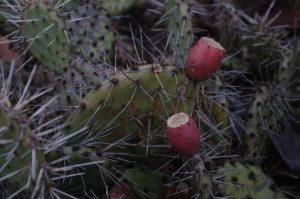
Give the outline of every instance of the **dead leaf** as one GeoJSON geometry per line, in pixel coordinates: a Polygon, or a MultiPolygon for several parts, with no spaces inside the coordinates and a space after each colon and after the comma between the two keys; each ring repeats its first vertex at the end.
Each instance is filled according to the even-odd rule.
{"type": "Polygon", "coordinates": [[[282,135],[277,135],[271,136],[274,145],[281,157],[285,162],[290,169],[292,171],[299,176],[300,174],[300,124],[295,122],[291,122],[290,124],[285,126],[284,131],[280,134],[282,135]]]}
{"type": "Polygon", "coordinates": [[[4,60],[3,61],[11,63],[13,59],[14,60],[16,61],[16,65],[21,66],[23,62],[23,60],[20,56],[20,52],[16,50],[12,50],[10,47],[9,42],[9,40],[7,36],[0,36],[0,59],[4,60]]]}
{"type": "Polygon", "coordinates": [[[272,12],[274,16],[279,13],[278,17],[276,19],[272,24],[273,26],[277,25],[282,26],[280,25],[286,26],[291,29],[299,29],[300,27],[300,10],[292,7],[283,6],[285,7],[279,7],[277,8],[272,12]]]}

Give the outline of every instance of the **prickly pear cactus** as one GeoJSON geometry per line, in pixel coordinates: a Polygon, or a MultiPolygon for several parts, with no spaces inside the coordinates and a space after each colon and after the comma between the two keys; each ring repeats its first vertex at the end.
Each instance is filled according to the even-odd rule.
{"type": "Polygon", "coordinates": [[[224,129],[229,127],[230,125],[229,116],[230,111],[228,110],[229,106],[229,104],[228,97],[225,97],[231,94],[229,92],[224,90],[223,88],[224,86],[222,81],[220,77],[216,76],[215,78],[209,81],[207,91],[215,94],[216,96],[213,98],[209,100],[209,99],[210,98],[206,99],[209,107],[211,111],[211,114],[212,118],[215,122],[216,123],[220,125],[220,129],[224,129]]]}
{"type": "Polygon", "coordinates": [[[214,195],[212,194],[213,186],[213,180],[205,166],[204,162],[200,154],[201,153],[195,153],[191,159],[189,164],[187,167],[187,171],[193,173],[193,177],[190,183],[191,184],[193,193],[198,195],[203,198],[208,198],[214,195]]]}
{"type": "Polygon", "coordinates": [[[40,150],[41,146],[35,136],[30,130],[27,125],[27,121],[21,118],[16,115],[13,115],[13,111],[7,112],[0,110],[1,134],[1,146],[2,148],[0,154],[1,154],[0,163],[2,165],[1,170],[0,179],[0,184],[8,187],[7,196],[12,197],[18,195],[20,191],[24,196],[33,192],[35,189],[38,190],[39,186],[32,182],[40,183],[42,181],[46,181],[45,176],[40,175],[38,171],[42,171],[43,164],[46,162],[42,150],[40,150]]]}
{"type": "Polygon", "coordinates": [[[106,79],[106,74],[108,69],[104,68],[101,64],[94,64],[80,57],[72,60],[68,66],[68,70],[62,75],[61,80],[61,88],[62,92],[61,97],[61,101],[62,105],[67,106],[71,106],[78,105],[81,101],[91,89],[96,88],[106,79]]]}
{"type": "Polygon", "coordinates": [[[290,97],[297,84],[297,83],[290,80],[298,74],[297,69],[297,67],[295,67],[299,61],[300,59],[299,51],[298,51],[297,47],[293,46],[292,41],[290,41],[287,46],[288,47],[282,48],[281,54],[282,52],[282,59],[280,62],[276,77],[277,85],[277,86],[280,90],[281,95],[285,97],[290,97]]]}
{"type": "Polygon", "coordinates": [[[163,173],[156,172],[149,170],[140,168],[136,167],[138,168],[133,168],[125,170],[123,174],[123,178],[127,180],[129,184],[133,189],[137,196],[142,199],[159,198],[163,198],[165,192],[164,188],[166,184],[170,181],[170,176],[167,175],[163,173]]]}
{"type": "Polygon", "coordinates": [[[244,143],[243,152],[244,156],[249,158],[260,157],[265,156],[264,149],[264,145],[261,143],[264,143],[268,137],[268,133],[264,129],[265,122],[266,117],[268,117],[270,113],[268,102],[273,95],[267,87],[264,86],[259,88],[250,106],[246,116],[247,118],[247,122],[245,130],[246,131],[242,139],[244,143]]]}
{"type": "Polygon", "coordinates": [[[172,114],[176,111],[184,111],[188,112],[192,111],[195,104],[194,100],[197,96],[197,87],[189,83],[184,73],[172,66],[163,67],[159,65],[140,65],[136,71],[120,71],[115,74],[109,75],[106,81],[102,82],[101,86],[90,91],[82,103],[79,110],[74,113],[69,119],[69,129],[76,129],[82,126],[87,125],[91,126],[96,130],[106,132],[108,137],[102,136],[102,142],[111,142],[129,134],[134,135],[138,135],[140,131],[147,132],[147,128],[139,124],[150,125],[150,130],[163,126],[163,120],[172,114]],[[117,127],[114,134],[107,130],[113,127],[117,127]]]}
{"type": "Polygon", "coordinates": [[[131,8],[138,0],[113,0],[109,1],[103,0],[97,0],[97,4],[107,11],[109,14],[113,15],[117,15],[122,13],[131,8]]]}
{"type": "Polygon", "coordinates": [[[114,185],[126,183],[140,199],[180,198],[177,187],[184,187],[186,198],[215,198],[219,197],[242,198],[284,198],[283,194],[261,169],[262,157],[268,161],[267,145],[273,133],[280,134],[290,118],[298,122],[293,110],[298,108],[299,47],[296,47],[298,35],[292,38],[283,27],[273,27],[270,12],[275,3],[270,4],[270,8],[265,15],[249,16],[231,0],[221,1],[165,0],[140,1],[136,0],[32,1],[0,0],[0,37],[6,38],[5,43],[20,51],[21,64],[10,58],[11,65],[0,64],[0,198],[107,198],[114,185]],[[204,81],[195,82],[190,80],[184,70],[188,50],[196,37],[212,36],[226,48],[226,59],[215,76],[204,81]],[[192,117],[200,131],[200,144],[192,157],[178,153],[169,142],[166,133],[169,116],[183,111],[192,117]],[[231,111],[239,108],[243,109],[237,114],[231,111]],[[241,124],[236,129],[236,121],[241,124]],[[243,106],[236,106],[237,102],[243,106]]]}
{"type": "Polygon", "coordinates": [[[69,60],[69,43],[66,35],[64,29],[65,25],[63,20],[58,14],[55,9],[45,3],[41,2],[30,5],[23,11],[22,16],[21,31],[21,35],[25,40],[28,46],[30,52],[38,61],[40,63],[48,67],[58,73],[62,73],[64,70],[69,60]]]}
{"type": "Polygon", "coordinates": [[[1,156],[0,163],[2,165],[0,175],[0,184],[5,192],[0,192],[6,198],[20,197],[25,198],[37,196],[48,197],[56,192],[60,195],[68,195],[67,190],[76,187],[73,191],[77,191],[81,189],[85,188],[86,192],[96,191],[105,191],[104,182],[109,183],[108,175],[102,176],[99,171],[99,167],[106,168],[106,160],[96,155],[96,152],[79,146],[70,147],[52,148],[57,140],[52,138],[46,142],[41,133],[37,133],[28,127],[29,122],[16,115],[12,115],[13,111],[7,112],[1,110],[0,115],[1,134],[0,138],[2,147],[0,151],[1,156]],[[65,180],[66,184],[55,184],[61,180],[65,180]],[[79,171],[86,168],[85,172],[79,171]],[[67,176],[72,176],[72,179],[67,176]],[[82,181],[84,179],[84,185],[82,181]]]}
{"type": "Polygon", "coordinates": [[[94,4],[88,4],[86,5],[79,5],[71,12],[69,21],[68,22],[68,32],[73,51],[77,53],[81,54],[85,57],[93,61],[102,60],[109,57],[112,53],[112,49],[114,42],[115,38],[114,33],[111,26],[111,20],[106,11],[99,7],[94,4]]]}
{"type": "Polygon", "coordinates": [[[167,15],[167,22],[168,34],[170,45],[169,43],[170,54],[173,55],[172,60],[174,60],[174,63],[180,66],[185,62],[185,58],[189,47],[193,42],[194,40],[192,32],[192,24],[190,7],[186,1],[178,0],[168,0],[165,4],[165,12],[167,15]]]}
{"type": "MultiPolygon", "coordinates": [[[[23,92],[20,98],[15,99],[10,96],[15,96],[15,85],[13,79],[14,65],[11,65],[8,77],[4,79],[6,73],[0,67],[1,75],[0,96],[0,162],[1,166],[0,173],[0,194],[5,198],[12,198],[16,197],[21,198],[46,198],[52,195],[69,196],[68,189],[76,187],[76,191],[71,194],[78,195],[84,188],[87,193],[101,191],[105,191],[104,184],[111,182],[107,175],[103,175],[99,167],[108,172],[108,168],[107,160],[99,155],[97,155],[97,151],[86,147],[81,143],[76,143],[76,145],[69,145],[71,139],[77,134],[85,130],[85,128],[66,137],[60,132],[64,126],[61,120],[63,115],[52,118],[48,118],[46,123],[39,124],[39,118],[43,118],[47,117],[46,109],[55,101],[56,97],[49,99],[49,102],[30,114],[27,110],[27,105],[37,98],[41,97],[51,90],[45,91],[32,96],[27,97],[30,92],[30,86],[32,79],[29,79],[23,92]],[[88,170],[83,172],[86,168],[88,170]],[[60,183],[63,181],[67,183],[60,183]]],[[[35,66],[30,76],[33,77],[37,68],[35,66]]]]}
{"type": "Polygon", "coordinates": [[[222,176],[223,180],[219,185],[220,190],[224,193],[225,196],[230,197],[235,199],[246,198],[255,198],[259,199],[268,198],[285,198],[279,190],[271,179],[265,175],[259,167],[255,166],[248,165],[244,165],[240,163],[236,163],[230,164],[232,163],[227,162],[223,167],[219,168],[218,173],[222,176]]]}

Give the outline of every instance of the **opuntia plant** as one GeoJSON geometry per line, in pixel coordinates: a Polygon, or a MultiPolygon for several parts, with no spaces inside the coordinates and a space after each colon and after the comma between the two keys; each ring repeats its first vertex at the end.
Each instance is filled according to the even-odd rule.
{"type": "MultiPolygon", "coordinates": [[[[115,0],[111,1],[91,0],[78,1],[60,0],[49,1],[9,0],[0,0],[0,198],[127,198],[137,199],[236,198],[296,198],[300,195],[297,184],[299,162],[293,150],[298,140],[294,140],[286,146],[287,137],[297,131],[290,129],[299,123],[299,46],[299,38],[292,28],[278,25],[276,12],[283,4],[278,1],[267,2],[255,16],[234,1],[217,1],[171,0],[161,1],[115,0]],[[281,135],[285,141],[280,140],[281,135]]],[[[279,19],[288,15],[282,14],[279,19]]]]}
{"type": "Polygon", "coordinates": [[[22,12],[21,34],[24,38],[32,55],[41,63],[49,67],[55,71],[55,72],[62,73],[66,66],[69,60],[69,52],[70,48],[67,36],[66,36],[64,31],[65,25],[64,21],[52,7],[43,3],[39,3],[30,5],[22,12]]]}

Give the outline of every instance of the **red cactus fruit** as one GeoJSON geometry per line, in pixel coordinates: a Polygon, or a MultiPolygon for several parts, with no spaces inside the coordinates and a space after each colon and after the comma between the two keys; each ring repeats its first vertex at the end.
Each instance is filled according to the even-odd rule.
{"type": "Polygon", "coordinates": [[[199,146],[200,142],[200,131],[199,129],[196,125],[192,118],[185,113],[178,113],[168,118],[167,123],[167,129],[166,131],[167,137],[169,141],[175,150],[180,153],[187,156],[192,156],[197,150],[199,146]]]}
{"type": "Polygon", "coordinates": [[[187,61],[185,69],[187,74],[190,79],[195,81],[198,80],[204,80],[208,78],[218,70],[221,62],[224,56],[225,50],[220,44],[211,38],[206,37],[202,37],[197,42],[190,50],[187,57],[187,61]]]}
{"type": "Polygon", "coordinates": [[[111,189],[109,193],[109,199],[136,199],[136,197],[133,191],[128,185],[124,184],[118,184],[120,185],[115,184],[111,189]]]}

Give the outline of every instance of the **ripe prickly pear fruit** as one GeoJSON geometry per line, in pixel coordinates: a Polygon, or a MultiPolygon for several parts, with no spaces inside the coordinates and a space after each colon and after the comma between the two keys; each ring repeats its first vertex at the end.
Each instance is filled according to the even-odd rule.
{"type": "Polygon", "coordinates": [[[219,69],[220,64],[224,56],[225,50],[220,44],[211,38],[206,37],[202,37],[190,50],[187,57],[187,61],[185,69],[187,74],[190,79],[195,81],[198,80],[204,80],[208,78],[219,69]]]}
{"type": "Polygon", "coordinates": [[[167,129],[166,131],[167,137],[169,141],[175,150],[180,153],[187,156],[192,156],[197,150],[199,146],[200,142],[200,131],[196,124],[190,116],[185,113],[182,112],[174,115],[167,119],[167,129]]]}

